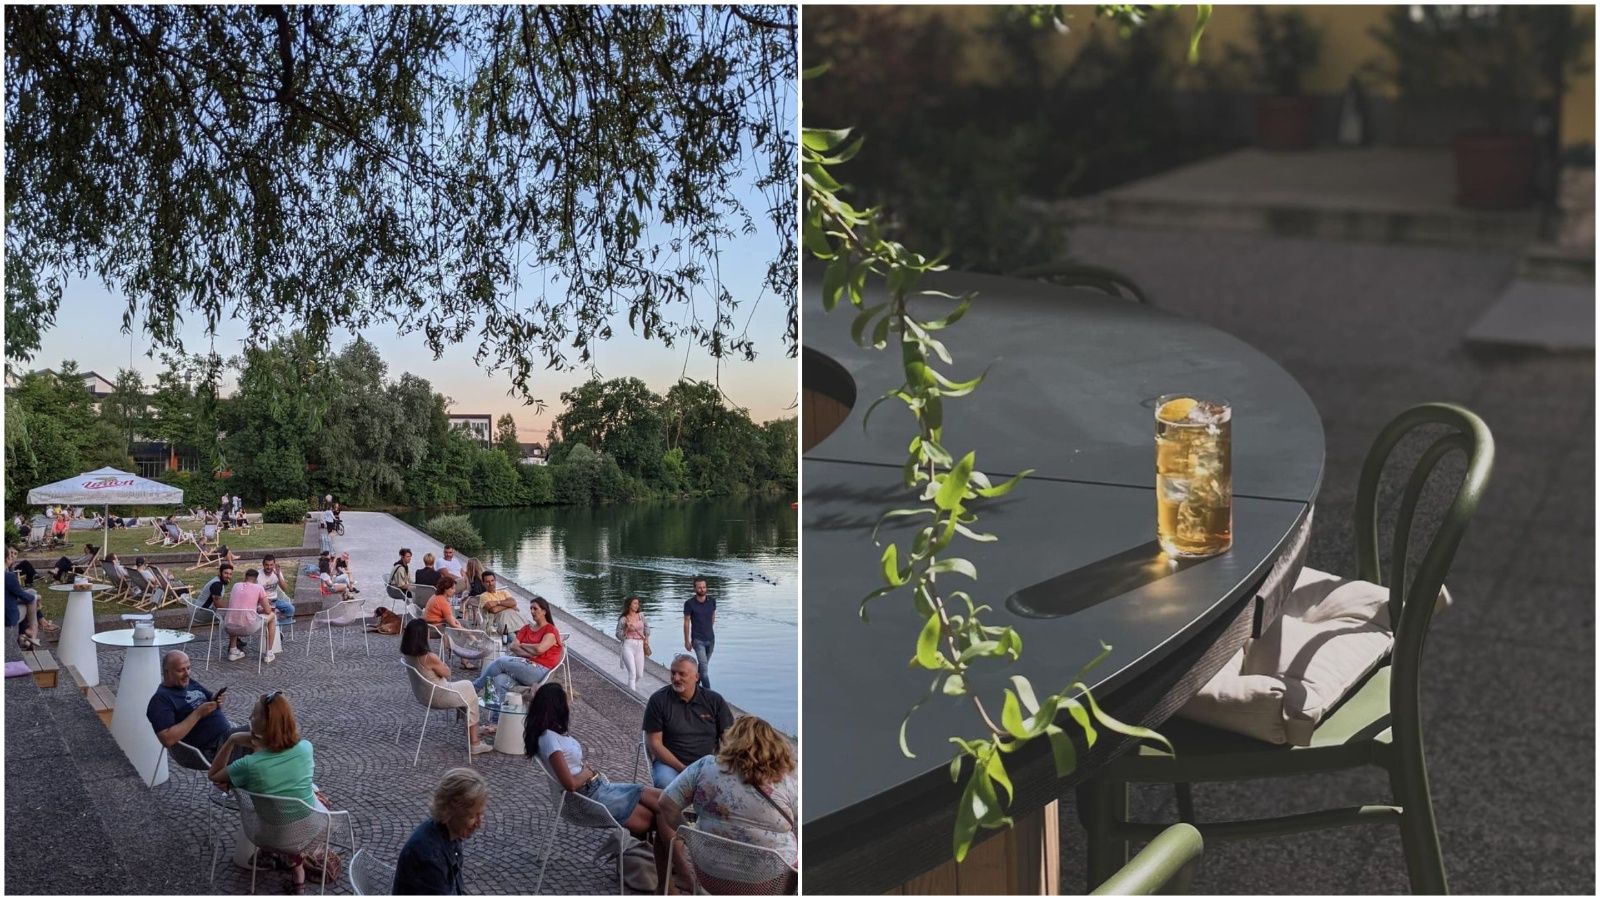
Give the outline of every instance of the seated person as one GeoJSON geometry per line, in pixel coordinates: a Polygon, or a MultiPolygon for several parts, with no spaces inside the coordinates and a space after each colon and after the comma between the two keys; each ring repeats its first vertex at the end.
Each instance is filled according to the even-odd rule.
{"type": "Polygon", "coordinates": [[[412,580],[414,584],[435,586],[441,573],[434,568],[435,556],[429,552],[424,554],[422,567],[416,570],[412,580]]]}
{"type": "MultiPolygon", "coordinates": [[[[224,752],[214,759],[208,778],[221,790],[238,789],[255,794],[299,799],[314,809],[325,810],[314,785],[314,756],[311,742],[301,738],[287,695],[279,690],[262,695],[251,712],[249,733],[234,733],[223,745],[224,752]],[[255,752],[226,763],[226,753],[241,748],[251,748],[255,752]]],[[[292,855],[293,883],[298,887],[304,884],[305,872],[301,857],[292,855]]],[[[303,819],[290,810],[286,817],[303,819]]]]}
{"type": "Polygon", "coordinates": [[[450,603],[455,586],[455,579],[447,574],[442,576],[435,586],[435,592],[426,605],[423,618],[430,624],[441,628],[446,627],[459,628],[464,627],[456,617],[450,603]]]}
{"type": "Polygon", "coordinates": [[[259,582],[277,613],[280,626],[286,626],[292,623],[296,613],[294,605],[283,595],[284,578],[273,554],[265,554],[262,561],[263,566],[259,582]]]}
{"type": "Polygon", "coordinates": [[[683,810],[692,806],[698,811],[697,828],[707,833],[778,851],[792,867],[798,864],[796,825],[798,802],[794,752],[788,741],[763,719],[746,715],[727,728],[716,756],[704,756],[689,765],[663,792],[662,815],[676,829],[683,810]]]}
{"type": "Polygon", "coordinates": [[[551,611],[547,600],[535,595],[530,604],[535,622],[534,626],[525,626],[518,632],[514,641],[506,647],[506,654],[491,662],[473,683],[474,690],[480,692],[490,683],[494,684],[497,700],[502,700],[512,681],[524,686],[539,685],[560,662],[564,650],[559,632],[551,622],[551,611]]]}
{"type": "MultiPolygon", "coordinates": [[[[657,825],[656,814],[662,793],[657,789],[637,784],[613,783],[585,763],[582,744],[569,734],[570,709],[566,691],[561,684],[546,684],[535,693],[528,710],[524,736],[526,756],[537,757],[566,790],[581,794],[602,804],[620,825],[636,835],[643,835],[657,825]]],[[[671,842],[672,834],[668,828],[667,841],[671,842]]]]}
{"type": "Polygon", "coordinates": [[[218,569],[218,574],[204,584],[198,594],[200,605],[206,609],[221,610],[224,605],[223,601],[225,593],[231,583],[234,566],[228,562],[222,562],[218,569]]]}
{"type": "Polygon", "coordinates": [[[725,731],[734,723],[731,710],[720,695],[710,689],[698,687],[698,663],[692,654],[679,653],[670,666],[671,683],[651,695],[646,707],[642,724],[652,761],[652,780],[658,787],[665,787],[692,763],[699,759],[716,754],[725,731]]]}
{"type": "Polygon", "coordinates": [[[328,554],[320,554],[318,561],[318,577],[320,584],[321,592],[326,595],[336,595],[336,602],[350,599],[355,592],[349,583],[347,577],[334,575],[332,560],[328,554]]]}
{"type": "Polygon", "coordinates": [[[24,650],[30,650],[40,645],[41,639],[38,606],[39,600],[36,592],[24,588],[15,568],[17,556],[16,548],[12,547],[6,549],[5,596],[5,625],[7,629],[18,628],[17,643],[24,650]]]}
{"type": "Polygon", "coordinates": [[[482,575],[483,592],[477,597],[478,607],[485,621],[486,630],[491,634],[513,633],[531,624],[527,616],[519,611],[515,599],[506,591],[499,589],[497,573],[487,569],[482,575]]]}
{"type": "Polygon", "coordinates": [[[69,519],[65,513],[57,513],[51,527],[52,541],[58,544],[66,544],[66,536],[70,526],[69,519]]]}
{"type": "Polygon", "coordinates": [[[98,555],[99,548],[91,544],[85,544],[84,549],[84,554],[76,559],[63,556],[58,559],[53,570],[54,579],[58,583],[64,583],[73,580],[75,567],[86,565],[98,555]]]}
{"type": "Polygon", "coordinates": [[[244,657],[243,649],[234,649],[234,644],[244,638],[265,630],[264,645],[264,661],[270,663],[275,660],[277,625],[276,612],[257,581],[259,574],[255,568],[245,570],[243,581],[234,585],[229,595],[228,608],[224,618],[224,631],[228,636],[229,648],[228,659],[236,661],[244,657]]]}
{"type": "Polygon", "coordinates": [[[335,581],[342,579],[349,585],[349,592],[353,594],[360,593],[359,587],[351,571],[349,554],[347,550],[332,559],[332,568],[335,581]]]}
{"type": "MultiPolygon", "coordinates": [[[[217,760],[230,735],[237,733],[248,734],[249,726],[234,726],[220,710],[225,689],[214,694],[191,677],[191,662],[187,654],[180,650],[171,650],[162,655],[162,681],[146,707],[146,715],[161,745],[169,748],[181,741],[199,750],[209,760],[217,760]]],[[[251,752],[246,745],[236,745],[229,752],[251,752]]]]}
{"type": "Polygon", "coordinates": [[[473,755],[489,752],[493,748],[481,740],[479,734],[480,709],[478,696],[469,680],[450,681],[451,669],[429,646],[428,624],[418,619],[413,619],[404,627],[400,650],[408,665],[416,669],[429,682],[440,686],[440,693],[454,693],[460,703],[447,697],[441,703],[438,696],[434,697],[439,708],[464,708],[467,721],[468,739],[473,755]]]}
{"type": "Polygon", "coordinates": [[[488,779],[474,769],[459,767],[447,771],[433,792],[430,804],[430,816],[415,828],[399,854],[392,889],[393,895],[464,895],[462,842],[481,826],[489,795],[488,779]]]}
{"type": "Polygon", "coordinates": [[[410,594],[412,583],[410,568],[413,553],[407,548],[400,548],[397,560],[392,567],[388,585],[408,595],[410,594]]]}

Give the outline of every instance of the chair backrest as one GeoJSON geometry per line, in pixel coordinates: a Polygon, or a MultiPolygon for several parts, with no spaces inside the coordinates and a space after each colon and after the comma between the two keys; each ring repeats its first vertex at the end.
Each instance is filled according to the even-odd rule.
{"type": "Polygon", "coordinates": [[[468,659],[478,659],[488,654],[494,643],[488,634],[480,629],[445,627],[441,631],[450,644],[451,652],[468,659]]]}
{"type": "Polygon", "coordinates": [[[411,589],[412,595],[412,599],[420,606],[425,606],[435,593],[435,589],[432,585],[414,584],[411,589]]]}
{"type": "Polygon", "coordinates": [[[796,873],[778,851],[703,832],[692,825],[684,824],[677,832],[684,844],[694,868],[694,875],[700,887],[710,894],[773,895],[791,893],[796,873]]]}
{"type": "Polygon", "coordinates": [[[349,873],[355,895],[378,896],[392,895],[395,873],[395,868],[374,858],[365,847],[355,853],[349,862],[349,873]]]}
{"type": "Polygon", "coordinates": [[[541,755],[538,760],[550,786],[552,804],[559,807],[562,820],[579,827],[590,828],[621,829],[621,825],[603,804],[579,793],[565,790],[548,763],[541,755]]]}
{"type": "Polygon", "coordinates": [[[415,699],[424,707],[437,708],[432,706],[432,700],[438,695],[438,686],[428,680],[421,671],[408,662],[402,662],[407,671],[407,678],[415,699]]]}
{"type": "Polygon", "coordinates": [[[149,591],[152,586],[150,582],[140,570],[136,568],[131,568],[127,570],[127,580],[130,586],[141,597],[149,591]]]}
{"type": "Polygon", "coordinates": [[[209,523],[203,527],[203,537],[208,542],[215,539],[218,533],[218,525],[209,523]]]}
{"type": "Polygon", "coordinates": [[[1092,891],[1091,895],[1145,895],[1186,893],[1203,851],[1203,840],[1200,832],[1193,825],[1178,823],[1164,830],[1120,870],[1092,891]]]}
{"type": "Polygon", "coordinates": [[[121,587],[125,585],[128,580],[126,574],[120,574],[114,566],[108,561],[102,560],[100,564],[103,573],[114,586],[121,587]]]}
{"type": "Polygon", "coordinates": [[[405,604],[411,601],[410,595],[391,585],[385,585],[386,595],[391,599],[399,603],[405,604]]]}
{"type": "Polygon", "coordinates": [[[1408,479],[1395,522],[1390,564],[1388,613],[1395,640],[1390,690],[1397,740],[1412,740],[1420,727],[1419,710],[1420,663],[1423,644],[1446,574],[1489,480],[1493,464],[1494,442],[1487,425],[1474,413],[1453,404],[1430,403],[1409,408],[1384,427],[1365,458],[1357,491],[1354,522],[1359,577],[1372,583],[1385,584],[1379,554],[1377,493],[1385,465],[1396,445],[1416,428],[1444,425],[1449,431],[1423,450],[1408,479]],[[1466,456],[1466,470],[1449,506],[1415,569],[1407,563],[1415,511],[1431,475],[1443,458],[1457,450],[1466,456]]]}
{"type": "Polygon", "coordinates": [[[170,759],[175,763],[184,768],[204,771],[210,769],[211,763],[202,751],[186,743],[179,741],[167,749],[170,759]]]}
{"type": "Polygon", "coordinates": [[[234,792],[238,800],[242,826],[247,839],[258,846],[298,854],[326,836],[331,824],[329,813],[319,811],[299,798],[281,797],[254,793],[235,788],[234,792]]]}
{"type": "Polygon", "coordinates": [[[323,621],[331,625],[342,626],[347,626],[365,622],[368,616],[361,601],[357,600],[343,600],[328,607],[321,613],[323,621]]]}

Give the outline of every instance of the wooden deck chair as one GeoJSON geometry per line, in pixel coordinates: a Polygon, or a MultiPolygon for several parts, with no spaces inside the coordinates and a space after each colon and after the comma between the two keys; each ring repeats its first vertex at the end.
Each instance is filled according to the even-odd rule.
{"type": "Polygon", "coordinates": [[[248,514],[241,510],[235,521],[232,529],[236,534],[243,535],[247,535],[251,533],[254,527],[251,523],[248,514]]]}
{"type": "Polygon", "coordinates": [[[148,546],[162,545],[168,542],[168,538],[162,527],[162,522],[158,519],[152,520],[152,534],[144,543],[148,546]]]}
{"type": "Polygon", "coordinates": [[[111,602],[125,603],[131,593],[132,589],[128,579],[125,575],[118,574],[117,570],[106,560],[102,560],[99,565],[108,583],[112,585],[114,591],[101,599],[111,602]]]}
{"type": "Polygon", "coordinates": [[[95,552],[80,561],[73,562],[73,570],[75,574],[86,574],[92,571],[96,566],[100,564],[103,551],[103,548],[96,548],[95,552]]]}
{"type": "Polygon", "coordinates": [[[153,595],[154,604],[153,609],[158,609],[180,602],[183,594],[192,593],[190,587],[173,579],[168,573],[157,566],[151,565],[150,570],[156,589],[153,595]]]}
{"type": "Polygon", "coordinates": [[[131,590],[125,602],[137,609],[144,610],[150,608],[155,602],[151,595],[156,589],[151,580],[146,578],[145,574],[137,568],[128,569],[128,581],[131,590]]]}
{"type": "Polygon", "coordinates": [[[189,571],[216,565],[223,560],[217,542],[219,526],[215,524],[206,524],[199,535],[195,537],[194,541],[198,549],[198,557],[195,564],[186,569],[189,571]]]}

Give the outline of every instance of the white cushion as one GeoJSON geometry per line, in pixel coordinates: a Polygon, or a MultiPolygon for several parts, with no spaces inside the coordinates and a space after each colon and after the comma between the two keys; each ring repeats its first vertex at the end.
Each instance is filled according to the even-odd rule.
{"type": "MultiPolygon", "coordinates": [[[[1367,582],[1340,578],[1308,567],[1302,569],[1280,617],[1257,639],[1249,641],[1177,714],[1185,718],[1276,744],[1308,745],[1315,727],[1344,697],[1382,662],[1392,647],[1392,631],[1387,615],[1388,587],[1367,582]]],[[[1450,604],[1449,592],[1441,590],[1436,611],[1450,604]]]]}

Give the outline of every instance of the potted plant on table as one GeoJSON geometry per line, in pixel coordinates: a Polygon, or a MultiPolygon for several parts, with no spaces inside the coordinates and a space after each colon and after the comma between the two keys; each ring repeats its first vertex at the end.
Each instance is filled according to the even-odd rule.
{"type": "Polygon", "coordinates": [[[1378,67],[1406,100],[1459,108],[1469,113],[1468,125],[1457,131],[1452,142],[1459,205],[1477,209],[1512,209],[1528,206],[1533,199],[1539,152],[1533,121],[1541,118],[1552,135],[1559,131],[1556,119],[1567,74],[1575,69],[1587,38],[1585,30],[1573,26],[1571,8],[1563,6],[1410,6],[1392,10],[1386,28],[1371,32],[1391,56],[1388,68],[1378,67]]]}
{"type": "Polygon", "coordinates": [[[1267,92],[1256,99],[1257,145],[1267,150],[1303,150],[1312,147],[1314,131],[1314,100],[1304,93],[1302,78],[1316,63],[1321,51],[1322,31],[1310,23],[1303,13],[1295,9],[1273,12],[1263,7],[1254,7],[1251,29],[1255,45],[1253,52],[1232,44],[1225,47],[1227,66],[1244,72],[1252,85],[1267,92]]]}

